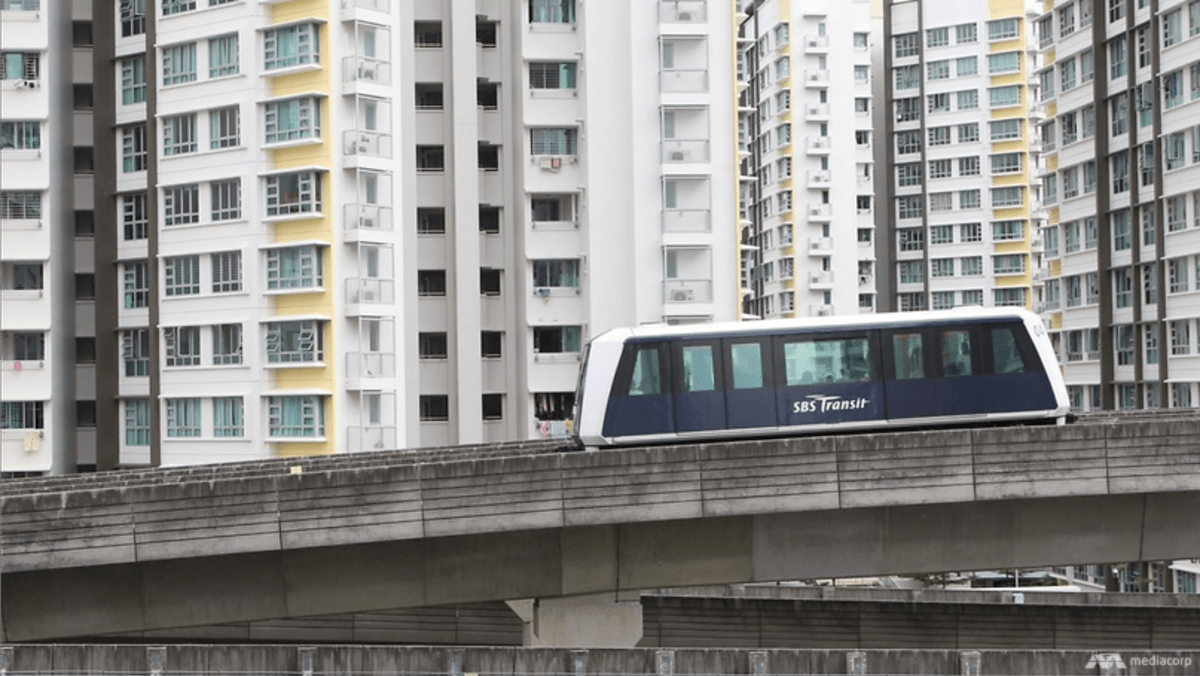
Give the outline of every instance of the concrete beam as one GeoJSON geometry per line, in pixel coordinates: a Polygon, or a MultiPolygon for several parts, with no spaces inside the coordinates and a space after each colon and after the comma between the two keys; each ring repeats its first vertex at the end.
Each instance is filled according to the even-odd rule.
{"type": "Polygon", "coordinates": [[[29,641],[293,617],[518,598],[545,598],[658,587],[1002,568],[1025,568],[1099,561],[1166,560],[1200,555],[1200,534],[1190,517],[1200,512],[1200,492],[1059,498],[865,508],[508,532],[100,566],[5,573],[1,582],[7,641],[29,641]]]}

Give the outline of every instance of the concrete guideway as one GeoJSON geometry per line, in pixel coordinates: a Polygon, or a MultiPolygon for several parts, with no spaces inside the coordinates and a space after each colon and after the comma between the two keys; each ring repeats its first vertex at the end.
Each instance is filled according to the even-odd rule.
{"type": "Polygon", "coordinates": [[[806,438],[373,466],[322,471],[318,461],[296,475],[282,462],[273,473],[189,482],[139,484],[8,496],[3,499],[5,569],[3,599],[7,640],[32,640],[370,610],[520,598],[543,598],[685,585],[1042,566],[1071,563],[1191,558],[1200,554],[1200,420],[1181,419],[1073,426],[960,430],[806,438]]]}

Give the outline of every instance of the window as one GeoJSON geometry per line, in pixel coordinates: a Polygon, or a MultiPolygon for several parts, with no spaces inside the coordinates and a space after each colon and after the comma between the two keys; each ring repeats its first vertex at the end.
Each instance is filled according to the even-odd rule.
{"type": "Polygon", "coordinates": [[[199,203],[199,187],[197,183],[184,185],[165,187],[163,193],[164,225],[169,226],[198,223],[200,210],[199,203]]]}
{"type": "Polygon", "coordinates": [[[1114,292],[1115,307],[1119,309],[1132,306],[1133,288],[1132,274],[1129,268],[1121,268],[1112,272],[1112,280],[1114,292]]]}
{"type": "Polygon", "coordinates": [[[902,251],[919,251],[924,249],[924,231],[919,228],[899,228],[897,232],[899,240],[899,249],[902,251]]]}
{"type": "Polygon", "coordinates": [[[1184,167],[1186,163],[1185,132],[1177,132],[1175,133],[1167,134],[1165,140],[1165,170],[1171,170],[1178,169],[1184,167]]]}
{"type": "Polygon", "coordinates": [[[954,259],[950,258],[941,258],[937,259],[932,259],[932,277],[947,277],[954,276],[955,268],[954,259]]]}
{"type": "Polygon", "coordinates": [[[224,179],[210,183],[211,195],[211,218],[215,222],[241,219],[241,178],[224,179]]]}
{"type": "Polygon", "coordinates": [[[534,23],[557,23],[570,24],[575,23],[575,0],[530,0],[529,22],[534,23]]]}
{"type": "Polygon", "coordinates": [[[238,324],[224,324],[212,326],[213,352],[213,365],[234,365],[243,364],[242,326],[238,324]]]}
{"type": "Polygon", "coordinates": [[[312,320],[266,323],[265,343],[268,363],[278,364],[289,363],[315,363],[323,360],[323,327],[320,322],[312,320]]]}
{"type": "Polygon", "coordinates": [[[274,216],[307,213],[319,213],[321,209],[321,175],[313,171],[269,175],[266,180],[266,210],[268,216],[274,216]]]}
{"type": "Polygon", "coordinates": [[[992,41],[1016,38],[1019,36],[1019,20],[1014,18],[989,21],[987,22],[988,40],[992,41]]]}
{"type": "Polygon", "coordinates": [[[577,136],[578,130],[574,128],[532,128],[531,133],[531,154],[535,156],[544,155],[577,155],[577,136]]]}
{"type": "Polygon", "coordinates": [[[418,295],[427,297],[434,296],[446,296],[446,282],[444,270],[418,270],[418,295]]]}
{"type": "Polygon", "coordinates": [[[978,242],[982,241],[982,225],[979,223],[966,223],[960,225],[960,240],[965,243],[978,242]]]}
{"type": "Polygon", "coordinates": [[[1100,295],[1100,282],[1098,273],[1086,273],[1086,304],[1093,305],[1099,303],[1100,295]]]}
{"type": "Polygon", "coordinates": [[[442,45],[442,27],[440,22],[432,21],[419,21],[414,23],[414,28],[415,46],[418,48],[440,48],[442,45]]]}
{"type": "Polygon", "coordinates": [[[1171,334],[1172,355],[1184,355],[1191,354],[1191,349],[1190,330],[1191,320],[1176,320],[1170,321],[1169,326],[1171,334]]]}
{"type": "Polygon", "coordinates": [[[503,420],[503,394],[495,393],[487,393],[482,395],[481,407],[483,420],[503,420]]]}
{"type": "Polygon", "coordinates": [[[935,245],[946,244],[952,244],[954,240],[954,226],[950,225],[941,225],[930,227],[930,235],[931,244],[935,245]]]}
{"type": "Polygon", "coordinates": [[[910,131],[899,132],[896,134],[897,152],[898,155],[912,154],[920,152],[921,148],[921,135],[919,131],[914,130],[910,131]]]}
{"type": "Polygon", "coordinates": [[[992,54],[987,57],[989,74],[998,74],[1016,72],[1020,71],[1021,65],[1021,52],[1004,52],[1006,53],[992,54]]]}
{"type": "Polygon", "coordinates": [[[45,359],[45,334],[40,332],[13,332],[13,359],[19,361],[37,361],[45,359]]]}
{"type": "Polygon", "coordinates": [[[932,292],[932,309],[936,310],[943,309],[950,309],[954,307],[955,292],[951,291],[932,292]]]}
{"type": "Polygon", "coordinates": [[[163,86],[181,84],[195,81],[197,77],[197,67],[196,46],[195,42],[186,44],[163,47],[161,56],[163,80],[163,86]]]}
{"type": "Polygon", "coordinates": [[[977,42],[978,37],[976,24],[971,23],[955,25],[956,44],[973,43],[977,42]]]}
{"type": "Polygon", "coordinates": [[[163,16],[169,16],[196,9],[196,0],[162,0],[162,12],[163,16]]]}
{"type": "Polygon", "coordinates": [[[148,157],[148,151],[146,139],[146,126],[143,122],[122,128],[122,172],[127,173],[145,171],[147,167],[148,157]]]}
{"type": "Polygon", "coordinates": [[[35,81],[40,79],[40,56],[36,53],[10,52],[1,52],[0,57],[0,80],[12,81],[17,80],[28,80],[35,81]]]}
{"type": "Polygon", "coordinates": [[[918,55],[920,50],[919,37],[917,33],[907,33],[893,36],[894,53],[896,58],[902,58],[918,55]]]}
{"type": "Polygon", "coordinates": [[[939,193],[933,193],[929,195],[929,208],[931,212],[948,211],[953,210],[953,193],[949,192],[941,192],[939,193]]]}
{"type": "Polygon", "coordinates": [[[927,97],[928,112],[932,114],[946,112],[950,111],[950,93],[941,93],[939,94],[932,94],[927,97]]]}
{"type": "Polygon", "coordinates": [[[147,238],[148,217],[147,212],[147,197],[145,192],[139,192],[121,196],[122,212],[123,235],[125,241],[133,241],[147,238]]]}
{"type": "Polygon", "coordinates": [[[580,326],[539,327],[535,326],[533,330],[533,348],[535,354],[568,353],[576,353],[580,351],[582,330],[580,326]]]}
{"type": "Polygon", "coordinates": [[[903,122],[920,120],[921,114],[921,103],[918,97],[898,99],[895,101],[896,109],[896,119],[898,123],[903,122]]]}
{"type": "Polygon", "coordinates": [[[1058,68],[1060,85],[1061,90],[1065,92],[1075,87],[1077,83],[1076,72],[1076,63],[1074,58],[1069,58],[1059,64],[1058,68]]]}
{"type": "Polygon", "coordinates": [[[1162,77],[1162,87],[1165,109],[1171,109],[1180,105],[1184,102],[1184,77],[1182,69],[1167,74],[1162,77]]]}
{"type": "Polygon", "coordinates": [[[41,148],[41,122],[33,120],[27,121],[0,121],[0,150],[35,150],[41,148]]]}
{"type": "Polygon", "coordinates": [[[1156,215],[1152,204],[1141,208],[1141,227],[1143,235],[1143,245],[1148,246],[1153,246],[1156,241],[1156,215]]]}
{"type": "Polygon", "coordinates": [[[1098,240],[1098,229],[1095,217],[1087,217],[1084,222],[1084,229],[1085,239],[1084,248],[1089,250],[1097,248],[1098,240]]]}
{"type": "Polygon", "coordinates": [[[502,288],[502,271],[498,269],[488,268],[482,268],[480,271],[480,293],[485,296],[500,296],[502,288]]]}
{"type": "Polygon", "coordinates": [[[1130,188],[1129,176],[1130,172],[1128,151],[1123,150],[1112,154],[1111,159],[1112,187],[1114,193],[1128,192],[1130,188]]]}
{"type": "Polygon", "coordinates": [[[124,308],[128,309],[149,307],[149,290],[148,269],[146,261],[130,261],[122,264],[124,284],[124,308]]]}
{"type": "Polygon", "coordinates": [[[1053,24],[1053,17],[1048,15],[1036,22],[1036,30],[1039,40],[1039,47],[1045,49],[1054,43],[1053,24]]]}
{"type": "MultiPolygon", "coordinates": [[[[1002,289],[995,289],[993,293],[994,301],[994,305],[998,307],[1012,306],[1019,307],[1026,307],[1026,289],[1022,288],[1004,288],[1002,289]]],[[[997,370],[1001,368],[998,363],[997,370]]]]}
{"type": "Polygon", "coordinates": [[[900,311],[920,311],[926,309],[926,301],[924,292],[910,292],[897,294],[899,303],[898,303],[900,311]]]}
{"type": "Polygon", "coordinates": [[[1133,364],[1134,354],[1134,334],[1132,325],[1119,325],[1113,327],[1114,341],[1114,345],[1116,352],[1116,365],[1129,365],[1133,364]]]}
{"type": "Polygon", "coordinates": [[[999,255],[993,256],[993,272],[998,275],[1021,274],[1025,272],[1025,256],[1022,254],[1010,254],[1008,255],[999,255]]]}
{"type": "Polygon", "coordinates": [[[950,144],[950,132],[951,128],[947,126],[941,127],[931,127],[928,129],[929,141],[929,146],[937,146],[950,144]]]}
{"type": "Polygon", "coordinates": [[[949,29],[945,27],[926,30],[926,41],[927,47],[934,47],[947,46],[949,43],[949,29]]]}
{"type": "Polygon", "coordinates": [[[950,60],[939,60],[935,61],[927,62],[926,66],[927,70],[927,78],[930,80],[937,80],[948,79],[950,76],[950,60]]]}
{"type": "Polygon", "coordinates": [[[1126,41],[1124,36],[1118,36],[1109,42],[1108,46],[1110,66],[1110,77],[1113,79],[1124,76],[1127,72],[1126,55],[1126,41]]]}
{"type": "Polygon", "coordinates": [[[121,59],[122,105],[129,105],[145,102],[146,94],[146,83],[145,60],[144,54],[121,59]]]}
{"type": "Polygon", "coordinates": [[[958,110],[974,110],[979,108],[979,99],[977,90],[972,89],[960,91],[956,93],[956,104],[958,110]]]}
{"type": "Polygon", "coordinates": [[[321,100],[310,97],[268,102],[264,107],[265,132],[264,143],[276,143],[311,138],[319,138],[321,134],[321,100]]]}
{"type": "Polygon", "coordinates": [[[991,170],[992,175],[999,174],[1020,173],[1023,168],[1023,153],[1006,153],[990,156],[991,170]]]}
{"type": "Polygon", "coordinates": [[[8,401],[0,404],[0,429],[44,429],[44,415],[45,401],[8,401]]]}
{"type": "MultiPolygon", "coordinates": [[[[782,57],[775,62],[775,77],[776,81],[781,81],[789,77],[790,77],[790,59],[787,57],[782,57]]],[[[858,74],[856,69],[856,79],[858,74]]]]}
{"type": "Polygon", "coordinates": [[[447,334],[444,332],[420,332],[418,336],[419,359],[446,359],[448,355],[447,334]]]}
{"type": "MultiPolygon", "coordinates": [[[[1116,22],[1124,18],[1125,5],[1127,0],[1108,0],[1109,16],[1109,22],[1112,23],[1116,22]]],[[[1084,4],[1087,4],[1085,0],[1084,4]]]]}
{"type": "Polygon", "coordinates": [[[122,354],[124,366],[124,375],[128,377],[135,377],[148,376],[149,372],[150,342],[149,329],[138,329],[126,330],[122,332],[122,354]]]}
{"type": "Polygon", "coordinates": [[[896,165],[897,177],[898,185],[902,187],[920,185],[922,174],[922,168],[920,163],[907,163],[896,165]]]}
{"type": "Polygon", "coordinates": [[[1183,31],[1182,10],[1178,9],[1167,13],[1162,18],[1163,42],[1163,47],[1166,48],[1177,44],[1183,40],[1183,31]]]}
{"type": "Polygon", "coordinates": [[[120,0],[119,10],[120,14],[121,32],[122,37],[128,37],[145,33],[145,21],[146,13],[145,0],[120,0]]]}
{"type": "Polygon", "coordinates": [[[224,293],[240,291],[242,287],[241,253],[236,251],[214,253],[211,255],[212,263],[212,289],[214,293],[224,293]]]}
{"type": "Polygon", "coordinates": [[[1065,169],[1061,173],[1063,188],[1063,199],[1069,199],[1078,196],[1079,192],[1079,167],[1070,167],[1065,169]]]}
{"type": "Polygon", "coordinates": [[[1186,196],[1182,195],[1177,195],[1166,198],[1166,204],[1168,231],[1175,232],[1187,228],[1187,211],[1186,196]]]}
{"type": "Polygon", "coordinates": [[[923,215],[922,198],[919,194],[909,196],[901,196],[897,198],[898,212],[898,218],[903,219],[908,219],[919,218],[923,215]]]}
{"type": "Polygon", "coordinates": [[[1142,276],[1143,300],[1145,304],[1150,305],[1157,303],[1157,264],[1152,263],[1141,266],[1142,276]]]}
{"type": "Polygon", "coordinates": [[[980,158],[976,156],[966,157],[958,158],[958,164],[959,176],[974,176],[980,174],[980,158]]]}
{"type": "Polygon", "coordinates": [[[312,395],[305,396],[281,396],[268,398],[268,437],[324,437],[324,397],[312,395]]]}
{"type": "Polygon", "coordinates": [[[960,259],[960,267],[962,276],[981,276],[983,273],[982,256],[972,256],[970,257],[964,257],[960,259]]]}
{"type": "Polygon", "coordinates": [[[1066,37],[1075,31],[1075,16],[1073,4],[1069,4],[1058,10],[1059,32],[1059,37],[1066,37]]]}
{"type": "Polygon", "coordinates": [[[1189,291],[1189,267],[1187,258],[1176,258],[1167,260],[1169,291],[1172,293],[1180,293],[1189,291]]]}
{"type": "Polygon", "coordinates": [[[163,258],[166,279],[165,286],[165,296],[194,295],[200,293],[199,271],[200,267],[198,255],[169,257],[163,258]]]}
{"type": "Polygon", "coordinates": [[[1011,85],[1007,86],[989,88],[989,104],[991,108],[995,108],[1012,107],[1021,105],[1021,85],[1011,85]]]}
{"type": "Polygon", "coordinates": [[[959,208],[964,210],[971,209],[977,209],[981,207],[981,191],[977,189],[959,191],[959,208]]]}
{"type": "Polygon", "coordinates": [[[240,109],[235,106],[209,110],[210,132],[210,149],[216,149],[238,147],[240,143],[240,109]]]}
{"type": "Polygon", "coordinates": [[[958,143],[972,143],[980,140],[978,123],[969,123],[957,125],[958,143]]]}
{"type": "Polygon", "coordinates": [[[857,82],[868,82],[870,78],[870,66],[860,65],[856,65],[854,68],[854,77],[857,82]]]}
{"type": "Polygon", "coordinates": [[[1006,119],[1004,120],[994,121],[989,123],[990,140],[995,141],[1014,139],[1018,139],[1022,137],[1021,119],[1006,119]]]}
{"type": "Polygon", "coordinates": [[[577,62],[534,62],[529,65],[530,89],[576,89],[576,82],[577,62]]]}
{"type": "Polygon", "coordinates": [[[0,191],[0,219],[34,220],[42,218],[42,193],[38,191],[19,190],[17,191],[0,191]]]}
{"type": "Polygon", "coordinates": [[[163,155],[168,156],[196,152],[197,146],[196,125],[197,117],[195,113],[189,114],[163,117],[160,121],[163,132],[163,155]]]}
{"type": "Polygon", "coordinates": [[[419,417],[422,422],[430,422],[447,421],[449,417],[448,395],[419,395],[419,417]]]}
{"type": "Polygon", "coordinates": [[[209,39],[209,77],[214,78],[239,74],[239,46],[237,34],[233,34],[209,39]]]}
{"type": "Polygon", "coordinates": [[[1110,107],[1112,120],[1111,125],[1112,135],[1117,136],[1128,132],[1129,124],[1128,96],[1124,92],[1115,96],[1110,99],[1110,107]]]}
{"type": "Polygon", "coordinates": [[[974,56],[962,57],[956,59],[956,74],[958,77],[973,76],[978,73],[978,57],[974,56]]]}
{"type": "Polygon", "coordinates": [[[319,48],[318,25],[310,23],[303,23],[264,31],[264,70],[273,70],[309,64],[319,63],[319,48]]]}
{"type": "Polygon", "coordinates": [[[417,161],[417,170],[420,172],[439,172],[444,170],[444,150],[443,146],[428,146],[416,145],[417,161]]]}
{"type": "Polygon", "coordinates": [[[271,249],[267,250],[267,286],[268,290],[283,289],[317,288],[323,284],[323,260],[321,248],[310,245],[303,246],[271,249]]]}
{"type": "Polygon", "coordinates": [[[164,329],[165,365],[169,367],[196,366],[201,364],[200,345],[200,327],[193,326],[191,327],[168,327],[164,329]]]}
{"type": "Polygon", "coordinates": [[[219,397],[213,399],[213,406],[214,428],[213,433],[215,437],[242,437],[244,433],[244,405],[242,397],[219,397]]]}
{"type": "Polygon", "coordinates": [[[996,188],[991,189],[991,203],[994,208],[999,208],[1016,206],[1020,206],[1024,204],[1024,188],[1020,186],[996,188]]]}
{"type": "MultiPolygon", "coordinates": [[[[952,175],[952,170],[953,164],[951,159],[943,159],[941,160],[934,160],[929,162],[930,174],[930,179],[947,178],[952,175]]],[[[918,173],[918,180],[919,178],[919,170],[918,173]]],[[[906,184],[902,182],[901,185],[906,184]]]]}

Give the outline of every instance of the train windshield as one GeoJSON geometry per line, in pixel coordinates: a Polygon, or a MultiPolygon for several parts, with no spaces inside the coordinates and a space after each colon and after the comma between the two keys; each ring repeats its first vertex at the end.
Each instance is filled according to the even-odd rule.
{"type": "Polygon", "coordinates": [[[572,413],[571,436],[578,438],[580,427],[579,413],[582,409],[582,402],[584,391],[584,386],[590,349],[590,341],[583,346],[581,357],[581,364],[578,377],[574,400],[574,404],[572,413]]]}

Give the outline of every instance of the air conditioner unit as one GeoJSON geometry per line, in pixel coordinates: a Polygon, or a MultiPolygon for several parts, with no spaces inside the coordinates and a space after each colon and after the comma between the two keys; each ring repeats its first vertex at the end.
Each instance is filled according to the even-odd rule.
{"type": "Polygon", "coordinates": [[[685,289],[683,290],[672,290],[671,297],[672,302],[692,302],[694,299],[694,291],[685,289]]]}
{"type": "Polygon", "coordinates": [[[671,161],[684,161],[688,159],[688,154],[684,151],[678,150],[670,152],[670,157],[671,161]]]}
{"type": "Polygon", "coordinates": [[[536,295],[542,298],[548,298],[551,294],[551,289],[547,287],[538,287],[534,290],[536,295]]]}
{"type": "Polygon", "coordinates": [[[359,67],[359,72],[358,79],[365,80],[376,80],[376,69],[373,65],[368,67],[364,65],[359,67]]]}
{"type": "Polygon", "coordinates": [[[560,157],[542,157],[538,165],[544,170],[556,172],[561,169],[562,161],[560,157]]]}
{"type": "Polygon", "coordinates": [[[833,314],[833,307],[828,305],[819,307],[818,314],[821,316],[828,316],[833,314]]]}
{"type": "Polygon", "coordinates": [[[16,80],[15,87],[20,88],[35,89],[40,87],[40,81],[36,80],[18,79],[20,80],[16,80]]]}
{"type": "Polygon", "coordinates": [[[367,289],[363,290],[362,297],[363,302],[375,302],[377,299],[377,291],[373,289],[367,289]]]}
{"type": "Polygon", "coordinates": [[[374,229],[377,227],[377,223],[376,218],[360,217],[359,223],[359,227],[365,229],[374,229]]]}
{"type": "Polygon", "coordinates": [[[692,16],[690,12],[682,11],[684,12],[678,12],[677,16],[677,20],[681,22],[689,22],[692,20],[692,16]]]}

